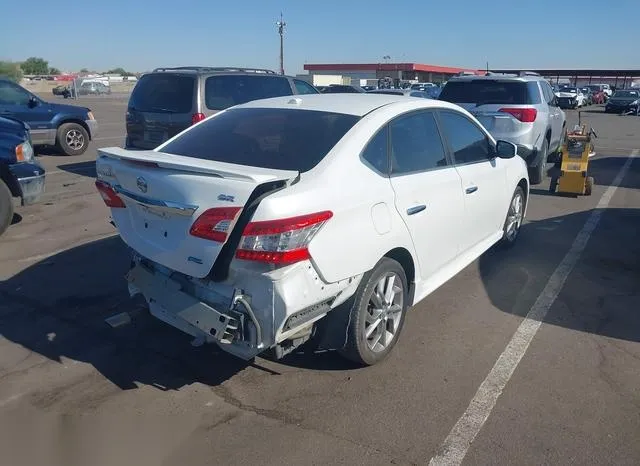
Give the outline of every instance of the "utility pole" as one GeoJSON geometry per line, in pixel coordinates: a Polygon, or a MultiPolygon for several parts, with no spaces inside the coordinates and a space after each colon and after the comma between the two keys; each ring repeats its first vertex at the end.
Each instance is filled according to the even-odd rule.
{"type": "Polygon", "coordinates": [[[280,16],[280,20],[276,22],[278,28],[278,32],[280,36],[280,74],[284,76],[284,57],[283,46],[284,30],[286,23],[284,22],[282,12],[281,12],[280,16]]]}

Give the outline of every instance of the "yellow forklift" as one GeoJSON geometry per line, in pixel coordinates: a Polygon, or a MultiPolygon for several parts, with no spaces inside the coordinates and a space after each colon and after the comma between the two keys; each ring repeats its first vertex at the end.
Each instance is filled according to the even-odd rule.
{"type": "Polygon", "coordinates": [[[594,179],[588,173],[589,158],[595,156],[595,151],[592,141],[592,137],[598,138],[592,127],[587,130],[586,125],[582,125],[579,112],[579,122],[572,131],[566,130],[561,148],[561,159],[550,172],[551,180],[549,191],[553,193],[578,196],[581,195],[591,195],[594,179]]]}

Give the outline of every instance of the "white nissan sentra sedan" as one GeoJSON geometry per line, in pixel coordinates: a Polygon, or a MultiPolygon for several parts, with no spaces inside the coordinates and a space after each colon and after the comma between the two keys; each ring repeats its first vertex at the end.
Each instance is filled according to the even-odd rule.
{"type": "Polygon", "coordinates": [[[96,184],[125,243],[134,251],[132,265],[126,276],[131,294],[143,294],[152,315],[194,337],[194,345],[212,343],[245,360],[271,348],[279,358],[308,341],[315,349],[335,349],[363,366],[377,363],[387,356],[399,338],[407,309],[425,298],[496,243],[514,244],[527,208],[529,185],[526,166],[513,144],[495,140],[466,110],[447,102],[401,96],[344,94],[279,97],[238,105],[199,122],[151,151],[130,151],[114,147],[99,150],[96,184]]]}

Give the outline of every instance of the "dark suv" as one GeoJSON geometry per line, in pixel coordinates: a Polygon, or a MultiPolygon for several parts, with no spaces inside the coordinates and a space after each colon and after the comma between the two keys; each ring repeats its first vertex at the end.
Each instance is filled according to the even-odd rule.
{"type": "Polygon", "coordinates": [[[253,100],[297,94],[318,94],[318,90],[303,80],[277,74],[271,70],[221,67],[179,67],[177,68],[159,68],[142,76],[136,85],[129,100],[126,116],[126,124],[127,134],[125,146],[129,149],[152,149],[192,125],[224,109],[253,100]]]}

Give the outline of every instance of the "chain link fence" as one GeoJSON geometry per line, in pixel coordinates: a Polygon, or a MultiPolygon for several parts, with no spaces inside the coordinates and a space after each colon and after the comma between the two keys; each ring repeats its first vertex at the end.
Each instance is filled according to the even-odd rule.
{"type": "Polygon", "coordinates": [[[22,80],[21,85],[33,93],[38,95],[46,100],[58,99],[73,100],[81,99],[122,100],[128,100],[137,81],[128,79],[118,80],[108,80],[104,78],[78,78],[71,81],[39,80],[22,80]]]}

